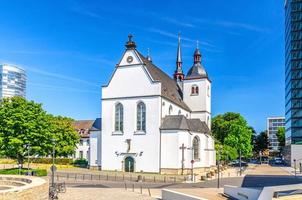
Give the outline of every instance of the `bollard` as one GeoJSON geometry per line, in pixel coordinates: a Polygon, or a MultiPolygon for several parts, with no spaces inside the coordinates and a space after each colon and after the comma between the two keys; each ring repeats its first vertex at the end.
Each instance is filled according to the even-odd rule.
{"type": "Polygon", "coordinates": [[[134,192],[134,182],[132,185],[132,192],[134,192]]]}
{"type": "Polygon", "coordinates": [[[154,182],[156,182],[155,175],[154,177],[154,182]]]}
{"type": "Polygon", "coordinates": [[[108,174],[107,172],[106,178],[107,182],[109,179],[108,174]]]}
{"type": "Polygon", "coordinates": [[[148,191],[150,197],[151,195],[150,188],[148,188],[148,191]]]}
{"type": "Polygon", "coordinates": [[[125,190],[127,190],[127,186],[125,181],[124,184],[125,190]]]}
{"type": "Polygon", "coordinates": [[[124,173],[123,175],[123,182],[124,180],[124,173]]]}
{"type": "Polygon", "coordinates": [[[69,178],[69,173],[67,173],[67,181],[69,178]]]}
{"type": "Polygon", "coordinates": [[[93,180],[93,175],[91,173],[91,180],[93,180]]]}
{"type": "Polygon", "coordinates": [[[142,194],[142,183],[140,186],[140,194],[142,194]]]}

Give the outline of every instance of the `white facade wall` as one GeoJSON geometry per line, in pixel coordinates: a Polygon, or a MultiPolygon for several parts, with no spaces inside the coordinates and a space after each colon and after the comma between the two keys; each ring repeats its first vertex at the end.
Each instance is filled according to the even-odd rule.
{"type": "MultiPolygon", "coordinates": [[[[153,83],[150,76],[142,65],[136,65],[132,66],[122,66],[117,68],[111,80],[108,85],[102,88],[103,99],[102,102],[102,170],[116,170],[123,171],[124,169],[123,162],[126,156],[132,156],[135,161],[134,171],[159,172],[160,133],[159,129],[160,125],[161,107],[161,83],[153,83]],[[142,133],[136,132],[136,121],[137,111],[136,113],[137,103],[141,102],[141,101],[145,103],[146,109],[146,133],[142,133]],[[123,105],[124,127],[123,133],[117,133],[114,131],[115,109],[115,105],[120,102],[123,105]],[[128,143],[126,143],[126,139],[131,139],[131,148],[129,152],[127,152],[128,143]]],[[[133,62],[138,62],[136,60],[135,54],[131,54],[134,58],[133,62]]],[[[123,58],[121,63],[125,63],[123,58]]],[[[126,56],[130,52],[126,52],[126,56]]]]}
{"type": "Polygon", "coordinates": [[[198,133],[194,133],[186,131],[167,130],[163,130],[161,137],[161,150],[162,148],[161,156],[162,160],[161,167],[162,168],[178,169],[182,167],[182,151],[180,148],[183,143],[186,148],[184,151],[184,156],[185,160],[184,165],[185,168],[191,168],[191,160],[193,160],[192,142],[194,137],[198,136],[200,140],[200,148],[199,150],[200,160],[195,160],[193,167],[195,168],[208,167],[216,165],[212,163],[215,162],[215,152],[213,148],[213,143],[212,136],[207,135],[198,133]]]}
{"type": "Polygon", "coordinates": [[[88,162],[89,162],[89,166],[96,167],[101,166],[101,144],[102,146],[101,137],[101,131],[90,131],[90,139],[89,137],[90,143],[90,154],[88,162]]]}
{"type": "Polygon", "coordinates": [[[203,79],[184,80],[183,85],[183,97],[184,101],[190,108],[192,112],[191,114],[191,118],[198,118],[202,121],[204,121],[208,124],[209,128],[211,124],[211,84],[209,80],[205,78],[203,79]],[[192,95],[191,93],[191,89],[194,85],[198,86],[199,90],[199,94],[197,95],[192,95]]]}
{"type": "Polygon", "coordinates": [[[162,115],[161,115],[163,119],[166,115],[180,115],[179,114],[186,116],[188,118],[190,118],[190,112],[189,112],[186,110],[182,108],[168,100],[164,98],[162,98],[161,111],[162,109],[162,115]],[[170,114],[169,110],[170,112],[170,107],[172,108],[171,111],[172,111],[171,114],[170,114]]]}
{"type": "Polygon", "coordinates": [[[89,138],[82,138],[81,137],[80,142],[77,146],[75,153],[75,159],[82,159],[80,158],[84,159],[89,160],[89,156],[90,144],[89,138]],[[82,153],[82,157],[81,155],[82,153]]]}

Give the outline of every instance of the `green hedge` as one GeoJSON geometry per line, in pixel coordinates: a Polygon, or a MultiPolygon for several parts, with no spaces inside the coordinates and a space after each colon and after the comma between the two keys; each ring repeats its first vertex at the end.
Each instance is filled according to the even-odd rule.
{"type": "MultiPolygon", "coordinates": [[[[10,169],[2,169],[0,170],[0,174],[9,174],[18,175],[19,173],[19,169],[17,168],[12,168],[10,169]]],[[[37,175],[35,176],[47,176],[47,170],[43,169],[30,169],[29,171],[30,173],[33,172],[37,175]]],[[[28,170],[26,168],[22,168],[21,170],[21,174],[23,175],[27,174],[28,170]]]]}
{"type": "MultiPolygon", "coordinates": [[[[30,158],[30,162],[33,163],[48,164],[52,164],[52,158],[30,158]]],[[[73,159],[69,158],[56,158],[55,160],[55,164],[68,165],[72,165],[73,163],[73,159]]],[[[26,161],[27,161],[27,159],[23,160],[26,161]]]]}
{"type": "Polygon", "coordinates": [[[74,166],[83,167],[87,167],[88,165],[88,161],[85,159],[77,159],[73,162],[74,166]]]}

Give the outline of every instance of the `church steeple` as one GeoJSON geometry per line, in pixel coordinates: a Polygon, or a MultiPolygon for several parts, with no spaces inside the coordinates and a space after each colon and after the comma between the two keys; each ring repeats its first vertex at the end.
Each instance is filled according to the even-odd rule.
{"type": "Polygon", "coordinates": [[[184,76],[182,68],[182,60],[181,49],[180,34],[178,34],[178,45],[177,52],[176,65],[176,69],[174,75],[174,79],[177,81],[182,81],[184,78],[184,76]]]}
{"type": "Polygon", "coordinates": [[[197,44],[196,49],[194,53],[194,64],[199,63],[201,63],[201,54],[199,48],[199,41],[197,41],[197,44]]]}

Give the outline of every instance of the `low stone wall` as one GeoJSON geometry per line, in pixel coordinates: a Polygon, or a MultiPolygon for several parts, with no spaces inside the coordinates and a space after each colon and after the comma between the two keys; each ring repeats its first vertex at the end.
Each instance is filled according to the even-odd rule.
{"type": "Polygon", "coordinates": [[[4,187],[9,187],[9,189],[0,189],[0,199],[3,200],[48,200],[48,182],[45,180],[41,178],[28,176],[6,175],[0,175],[1,183],[4,187]],[[19,185],[17,184],[9,184],[12,183],[20,183],[19,185]]]}

